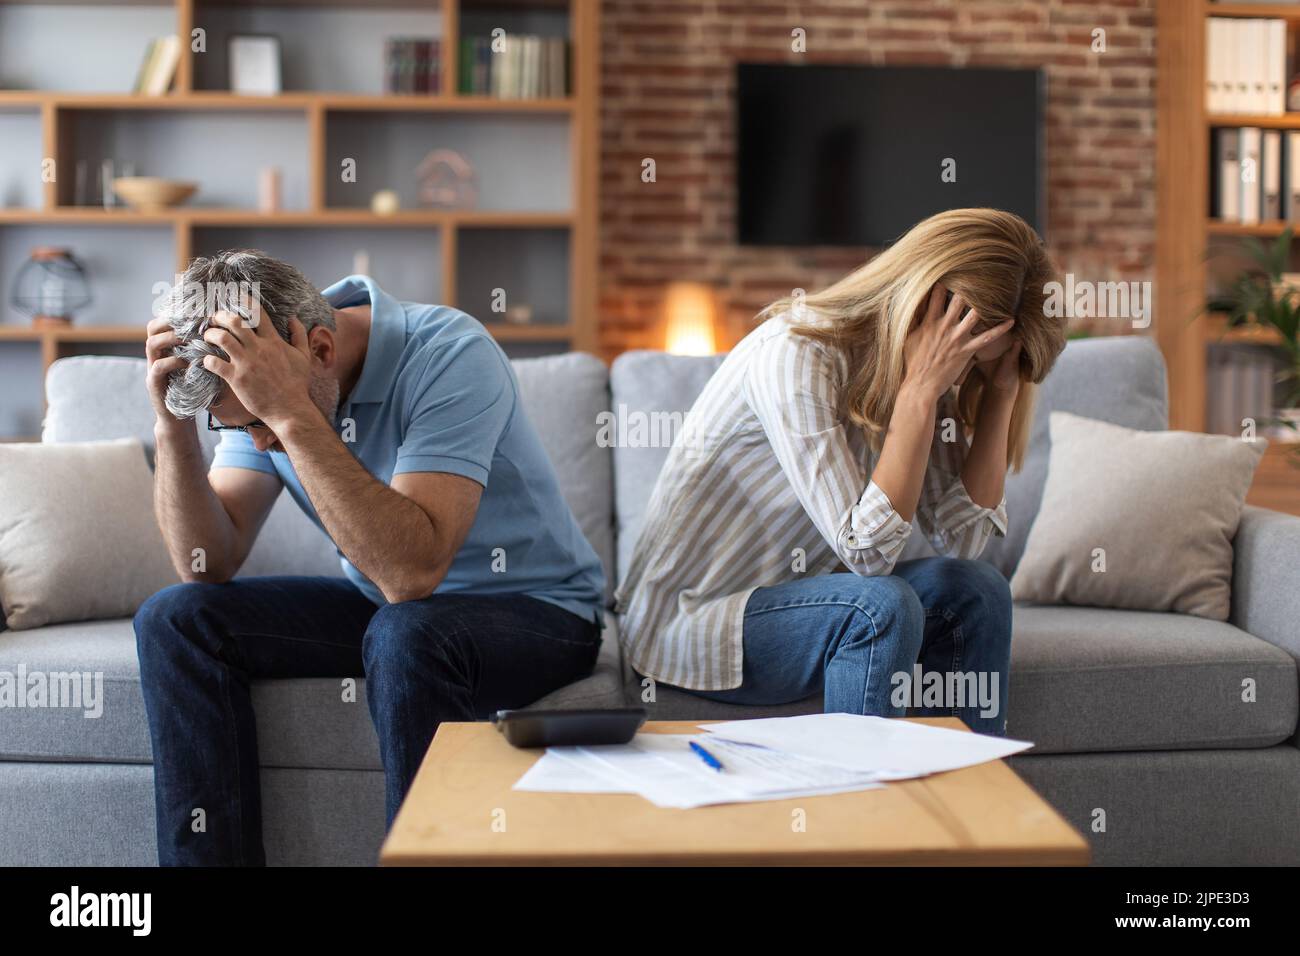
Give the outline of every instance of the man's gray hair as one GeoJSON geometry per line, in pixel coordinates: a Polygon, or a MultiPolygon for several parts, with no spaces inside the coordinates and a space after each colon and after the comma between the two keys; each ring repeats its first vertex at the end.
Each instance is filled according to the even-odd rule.
{"type": "Polygon", "coordinates": [[[289,320],[295,315],[308,333],[317,326],[335,329],[333,310],[317,289],[293,266],[257,250],[232,250],[195,259],[170,292],[164,295],[157,316],[167,319],[180,341],[173,354],[187,361],[187,367],[171,374],[165,398],[166,407],[176,418],[187,419],[210,407],[219,397],[224,385],[222,378],[202,366],[203,358],[211,354],[227,360],[226,352],[202,339],[217,311],[228,311],[250,323],[267,318],[282,338],[290,341],[289,320]]]}

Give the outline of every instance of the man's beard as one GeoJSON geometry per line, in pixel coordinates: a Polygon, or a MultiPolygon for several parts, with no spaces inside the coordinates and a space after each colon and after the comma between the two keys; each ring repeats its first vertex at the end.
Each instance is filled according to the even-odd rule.
{"type": "Polygon", "coordinates": [[[340,389],[339,383],[336,379],[312,376],[309,386],[309,397],[331,424],[335,424],[339,405],[340,389]]]}

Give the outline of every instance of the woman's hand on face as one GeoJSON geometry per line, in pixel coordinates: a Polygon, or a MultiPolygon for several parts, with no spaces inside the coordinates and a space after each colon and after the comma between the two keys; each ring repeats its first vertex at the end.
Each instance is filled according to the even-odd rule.
{"type": "Polygon", "coordinates": [[[1019,372],[1019,359],[1022,349],[1022,343],[1017,339],[1003,354],[986,362],[977,362],[986,380],[992,389],[1009,397],[1014,396],[1018,393],[1021,380],[1019,372]]]}
{"type": "Polygon", "coordinates": [[[924,314],[909,333],[905,342],[905,367],[903,388],[915,390],[928,401],[935,402],[962,377],[976,361],[976,353],[1000,339],[1015,324],[1009,320],[983,333],[972,334],[979,321],[978,312],[968,308],[960,295],[954,295],[945,310],[944,302],[948,291],[942,284],[936,284],[930,294],[924,314]]]}

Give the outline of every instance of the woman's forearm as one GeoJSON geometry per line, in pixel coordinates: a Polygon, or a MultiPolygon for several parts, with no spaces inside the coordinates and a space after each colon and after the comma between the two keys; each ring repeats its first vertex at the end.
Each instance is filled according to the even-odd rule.
{"type": "Polygon", "coordinates": [[[964,463],[961,477],[968,496],[977,504],[987,508],[996,508],[1003,498],[1007,463],[1009,429],[1017,392],[986,387],[976,419],[973,438],[964,463]]]}
{"type": "Polygon", "coordinates": [[[932,397],[905,385],[898,394],[880,453],[871,478],[888,497],[895,510],[903,520],[911,522],[916,511],[928,462],[935,424],[936,404],[932,397]]]}

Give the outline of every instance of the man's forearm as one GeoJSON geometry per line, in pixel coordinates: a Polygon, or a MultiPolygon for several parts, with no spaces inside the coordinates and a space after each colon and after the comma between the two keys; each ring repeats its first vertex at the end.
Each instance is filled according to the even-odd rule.
{"type": "Polygon", "coordinates": [[[1009,428],[1016,397],[1016,392],[1004,392],[986,387],[977,416],[972,442],[963,466],[962,481],[971,500],[984,508],[996,508],[1003,498],[1007,463],[1009,428]]]}
{"type": "Polygon", "coordinates": [[[179,422],[174,426],[159,423],[155,428],[156,445],[154,489],[155,512],[172,562],[183,581],[226,581],[233,575],[234,525],[208,481],[201,447],[192,422],[179,422]]]}
{"type": "Polygon", "coordinates": [[[428,514],[411,500],[376,479],[348,450],[324,418],[312,408],[274,426],[301,483],[331,539],[352,564],[377,586],[387,600],[393,602],[425,597],[437,587],[450,559],[428,514]]]}

